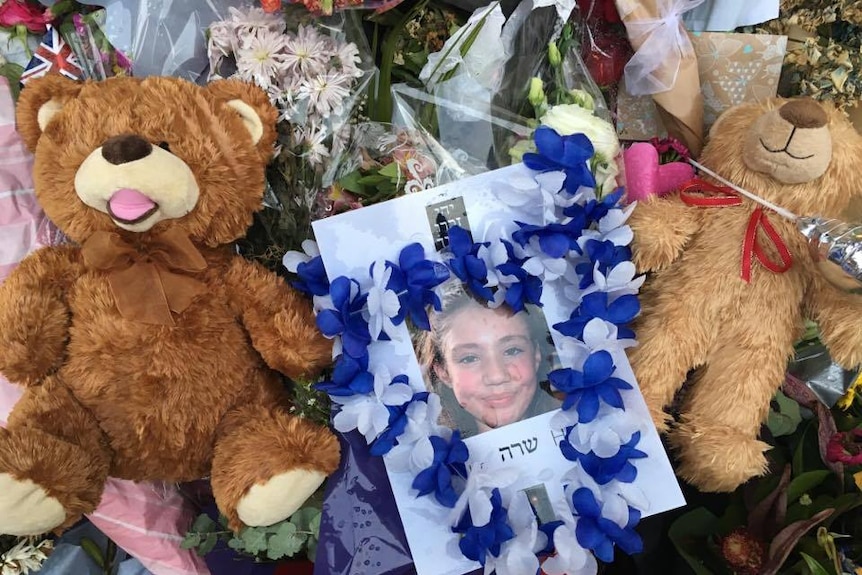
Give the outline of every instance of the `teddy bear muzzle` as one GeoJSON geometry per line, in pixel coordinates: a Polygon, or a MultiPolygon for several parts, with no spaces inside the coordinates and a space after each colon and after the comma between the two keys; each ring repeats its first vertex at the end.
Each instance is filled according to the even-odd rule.
{"type": "Polygon", "coordinates": [[[817,103],[807,100],[791,100],[779,108],[767,112],[755,121],[745,140],[743,159],[749,169],[766,174],[778,181],[787,184],[799,184],[814,181],[827,171],[832,155],[832,141],[828,126],[828,118],[824,110],[817,103]]]}
{"type": "Polygon", "coordinates": [[[168,146],[155,146],[137,134],[121,134],[107,139],[85,159],[75,175],[75,191],[83,203],[107,215],[117,227],[134,232],[145,232],[162,220],[179,218],[192,211],[199,199],[199,188],[193,173],[189,167],[182,159],[170,152],[168,146]]]}

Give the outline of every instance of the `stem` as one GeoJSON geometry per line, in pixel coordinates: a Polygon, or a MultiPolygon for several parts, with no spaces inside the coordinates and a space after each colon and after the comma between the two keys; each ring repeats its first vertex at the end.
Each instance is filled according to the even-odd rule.
{"type": "Polygon", "coordinates": [[[372,109],[374,113],[373,121],[384,122],[390,122],[392,114],[392,103],[391,86],[392,72],[394,65],[394,56],[397,43],[407,23],[415,17],[427,4],[429,0],[421,0],[408,12],[399,21],[396,26],[387,32],[381,51],[381,60],[377,93],[377,107],[372,109]]]}

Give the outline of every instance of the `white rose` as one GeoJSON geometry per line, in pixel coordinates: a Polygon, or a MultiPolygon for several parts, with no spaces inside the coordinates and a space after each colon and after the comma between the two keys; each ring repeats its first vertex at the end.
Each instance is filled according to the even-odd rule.
{"type": "Polygon", "coordinates": [[[620,150],[619,142],[614,127],[608,122],[596,116],[590,111],[575,104],[562,104],[550,108],[541,119],[542,124],[554,129],[562,136],[566,136],[578,133],[583,133],[590,139],[597,154],[607,161],[614,161],[620,150]]]}

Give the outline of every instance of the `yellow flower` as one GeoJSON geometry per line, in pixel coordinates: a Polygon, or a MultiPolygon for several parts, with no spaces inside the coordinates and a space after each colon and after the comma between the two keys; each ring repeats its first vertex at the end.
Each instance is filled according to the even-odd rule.
{"type": "Polygon", "coordinates": [[[842,397],[838,401],[836,405],[842,410],[847,411],[852,405],[857,395],[858,394],[862,393],[862,371],[856,377],[842,397]]]}
{"type": "Polygon", "coordinates": [[[857,487],[861,492],[862,490],[862,471],[855,473],[853,476],[854,481],[857,487]]]}

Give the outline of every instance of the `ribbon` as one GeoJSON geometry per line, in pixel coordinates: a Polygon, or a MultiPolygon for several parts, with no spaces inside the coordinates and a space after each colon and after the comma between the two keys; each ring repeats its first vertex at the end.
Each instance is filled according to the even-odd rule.
{"type": "Polygon", "coordinates": [[[150,324],[175,326],[172,314],[184,311],[194,299],[206,291],[206,284],[186,275],[203,271],[207,266],[206,261],[184,232],[177,228],[172,228],[167,231],[149,239],[132,244],[115,232],[100,231],[95,233],[82,244],[82,254],[86,265],[95,270],[106,272],[110,288],[120,315],[127,320],[150,324]]]}
{"type": "MultiPolygon", "coordinates": [[[[743,241],[742,251],[741,278],[748,284],[751,279],[752,261],[755,257],[765,268],[774,273],[783,273],[789,270],[792,264],[792,255],[781,237],[772,225],[762,207],[758,206],[752,213],[747,224],[743,241]],[[758,240],[757,234],[758,228],[762,229],[778,253],[780,261],[771,260],[758,240]]],[[[743,205],[743,200],[731,188],[720,186],[695,178],[685,185],[679,192],[680,199],[688,205],[698,207],[729,207],[743,205]],[[715,195],[701,195],[706,193],[715,195]]]]}
{"type": "MultiPolygon", "coordinates": [[[[705,0],[656,0],[655,10],[658,16],[654,18],[626,20],[626,27],[633,45],[639,47],[624,68],[627,93],[636,96],[645,96],[670,91],[675,85],[683,57],[688,57],[694,54],[693,48],[682,22],[682,14],[702,4],[705,0]]],[[[617,5],[624,19],[634,9],[633,2],[625,0],[617,0],[617,5]]]]}

